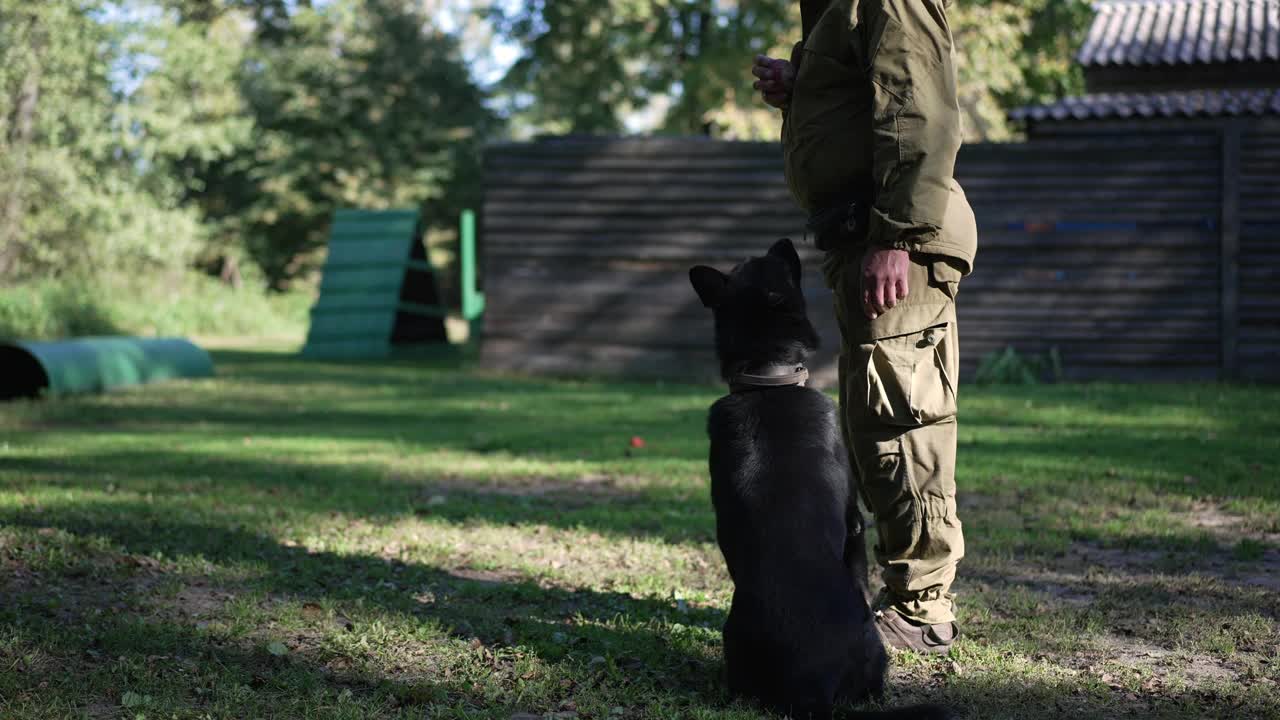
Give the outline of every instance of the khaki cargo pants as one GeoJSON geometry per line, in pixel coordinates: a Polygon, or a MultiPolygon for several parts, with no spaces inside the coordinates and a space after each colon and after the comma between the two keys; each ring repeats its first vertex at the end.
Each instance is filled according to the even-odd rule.
{"type": "Polygon", "coordinates": [[[874,550],[885,582],[876,603],[877,609],[894,609],[908,619],[933,625],[955,620],[950,588],[965,547],[956,507],[954,473],[957,443],[956,394],[958,371],[958,340],[954,301],[962,272],[939,256],[912,254],[908,297],[875,321],[868,320],[861,306],[861,246],[827,254],[824,270],[833,293],[842,336],[842,351],[839,366],[842,427],[854,470],[859,474],[862,499],[874,515],[879,538],[874,550]]]}

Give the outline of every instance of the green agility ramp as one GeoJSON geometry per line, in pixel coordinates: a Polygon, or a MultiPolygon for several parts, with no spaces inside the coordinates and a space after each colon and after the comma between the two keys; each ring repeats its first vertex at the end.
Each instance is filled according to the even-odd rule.
{"type": "Polygon", "coordinates": [[[213,363],[204,350],[182,338],[88,337],[56,342],[0,342],[0,400],[37,396],[44,393],[57,395],[96,392],[168,379],[212,377],[213,363]]]}
{"type": "Polygon", "coordinates": [[[418,344],[449,342],[444,322],[448,310],[441,301],[435,270],[428,261],[422,240],[423,230],[416,209],[376,211],[345,209],[335,212],[318,301],[311,311],[311,324],[302,355],[320,358],[376,358],[388,356],[394,347],[418,344]]]}

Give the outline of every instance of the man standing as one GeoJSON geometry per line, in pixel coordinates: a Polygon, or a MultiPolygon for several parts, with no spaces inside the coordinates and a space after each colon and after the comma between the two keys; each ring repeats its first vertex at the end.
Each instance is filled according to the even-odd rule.
{"type": "Polygon", "coordinates": [[[752,70],[765,102],[784,111],[782,136],[786,176],[793,198],[810,213],[809,228],[818,247],[825,252],[824,273],[833,294],[842,337],[840,400],[845,438],[865,502],[875,517],[879,538],[875,550],[885,583],[875,602],[878,626],[887,643],[900,649],[946,653],[957,634],[951,588],[964,545],[955,499],[957,340],[955,301],[960,279],[971,271],[976,248],[976,226],[971,208],[952,174],[962,135],[952,43],[945,8],[951,0],[800,0],[803,34],[789,61],[759,56],[752,70]]]}

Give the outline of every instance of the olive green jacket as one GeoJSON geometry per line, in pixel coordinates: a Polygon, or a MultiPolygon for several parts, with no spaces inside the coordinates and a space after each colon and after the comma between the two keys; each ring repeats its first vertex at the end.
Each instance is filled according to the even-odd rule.
{"type": "Polygon", "coordinates": [[[797,202],[811,213],[851,201],[871,202],[866,242],[877,245],[952,257],[960,261],[966,274],[971,270],[976,250],[976,227],[970,207],[952,172],[962,136],[952,38],[945,11],[951,0],[801,0],[804,40],[795,47],[791,58],[797,72],[790,102],[785,110],[782,135],[788,184],[797,202]]]}

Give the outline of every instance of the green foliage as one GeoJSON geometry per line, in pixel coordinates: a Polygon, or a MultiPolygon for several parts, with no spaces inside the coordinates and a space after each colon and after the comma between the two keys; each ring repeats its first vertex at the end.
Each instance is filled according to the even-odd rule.
{"type": "Polygon", "coordinates": [[[121,332],[110,312],[101,305],[102,296],[87,286],[46,280],[27,283],[0,290],[0,339],[34,339],[38,340],[87,335],[117,334],[121,332]]]}
{"type": "MultiPolygon", "coordinates": [[[[800,35],[798,3],[781,0],[754,3],[678,0],[641,3],[630,0],[561,0],[525,4],[513,11],[494,10],[493,18],[500,33],[525,49],[500,85],[519,121],[536,132],[619,133],[625,116],[657,116],[654,126],[668,132],[776,138],[778,113],[766,110],[752,92],[749,68],[753,55],[764,51],[784,58],[800,35]]],[[[1013,134],[1004,115],[1010,108],[1083,90],[1082,74],[1071,61],[1092,16],[1088,0],[959,0],[948,10],[959,56],[960,96],[966,113],[969,139],[1009,139],[1013,134]]]]}
{"type": "Polygon", "coordinates": [[[476,201],[479,192],[478,145],[496,123],[459,59],[455,39],[430,29],[430,20],[406,0],[338,0],[318,9],[300,8],[271,42],[260,42],[248,53],[238,82],[253,124],[252,139],[226,158],[198,166],[194,172],[202,186],[191,194],[225,237],[243,238],[248,252],[278,288],[316,268],[332,211],[341,205],[373,209],[428,205],[427,217],[439,225],[453,225],[461,208],[476,201]]]}
{"type": "Polygon", "coordinates": [[[152,174],[143,157],[125,139],[135,131],[121,113],[108,74],[122,44],[121,28],[94,19],[102,3],[86,2],[29,3],[18,0],[0,0],[0,165],[0,278],[18,278],[92,269],[173,267],[187,263],[200,232],[195,213],[179,207],[179,196],[152,174]]]}
{"type": "Polygon", "coordinates": [[[1034,385],[1043,382],[1059,383],[1063,381],[1063,368],[1061,358],[1057,348],[1053,346],[1045,355],[1021,354],[1011,347],[1007,347],[1002,351],[992,352],[983,357],[974,376],[973,383],[980,385],[1034,385]]]}
{"type": "Polygon", "coordinates": [[[751,103],[749,65],[754,54],[768,50],[791,30],[794,19],[787,2],[727,3],[710,0],[660,0],[654,3],[631,0],[560,0],[525,4],[507,12],[495,8],[493,16],[500,32],[526,49],[501,82],[520,121],[541,132],[612,133],[621,131],[626,114],[661,111],[663,131],[696,135],[710,129],[712,114],[727,104],[751,103]]]}
{"type": "Polygon", "coordinates": [[[1083,71],[1073,60],[1086,36],[1094,14],[1090,0],[1034,0],[1026,4],[1031,10],[1031,24],[1017,59],[1023,74],[1024,82],[1009,99],[1020,103],[1043,102],[1084,91],[1083,71]]]}
{"type": "Polygon", "coordinates": [[[959,0],[948,10],[958,55],[959,94],[966,121],[966,136],[971,140],[1009,140],[1014,134],[1006,115],[1010,109],[1084,92],[1083,72],[1074,62],[1075,53],[1083,40],[1093,16],[1089,0],[959,0]]]}
{"type": "Polygon", "coordinates": [[[317,267],[332,210],[340,206],[423,206],[436,234],[454,226],[460,209],[476,204],[479,193],[478,147],[497,123],[460,59],[456,41],[435,29],[430,15],[417,0],[337,0],[317,4],[279,0],[71,0],[47,3],[0,0],[0,284],[62,276],[70,286],[83,278],[163,273],[196,266],[237,285],[257,281],[282,290],[317,267]]]}
{"type": "Polygon", "coordinates": [[[192,272],[179,273],[133,280],[103,275],[92,278],[67,277],[34,281],[0,289],[0,339],[46,340],[85,335],[118,334],[172,336],[203,335],[300,337],[305,331],[311,295],[306,293],[266,293],[254,287],[233,288],[205,275],[192,272]]]}

